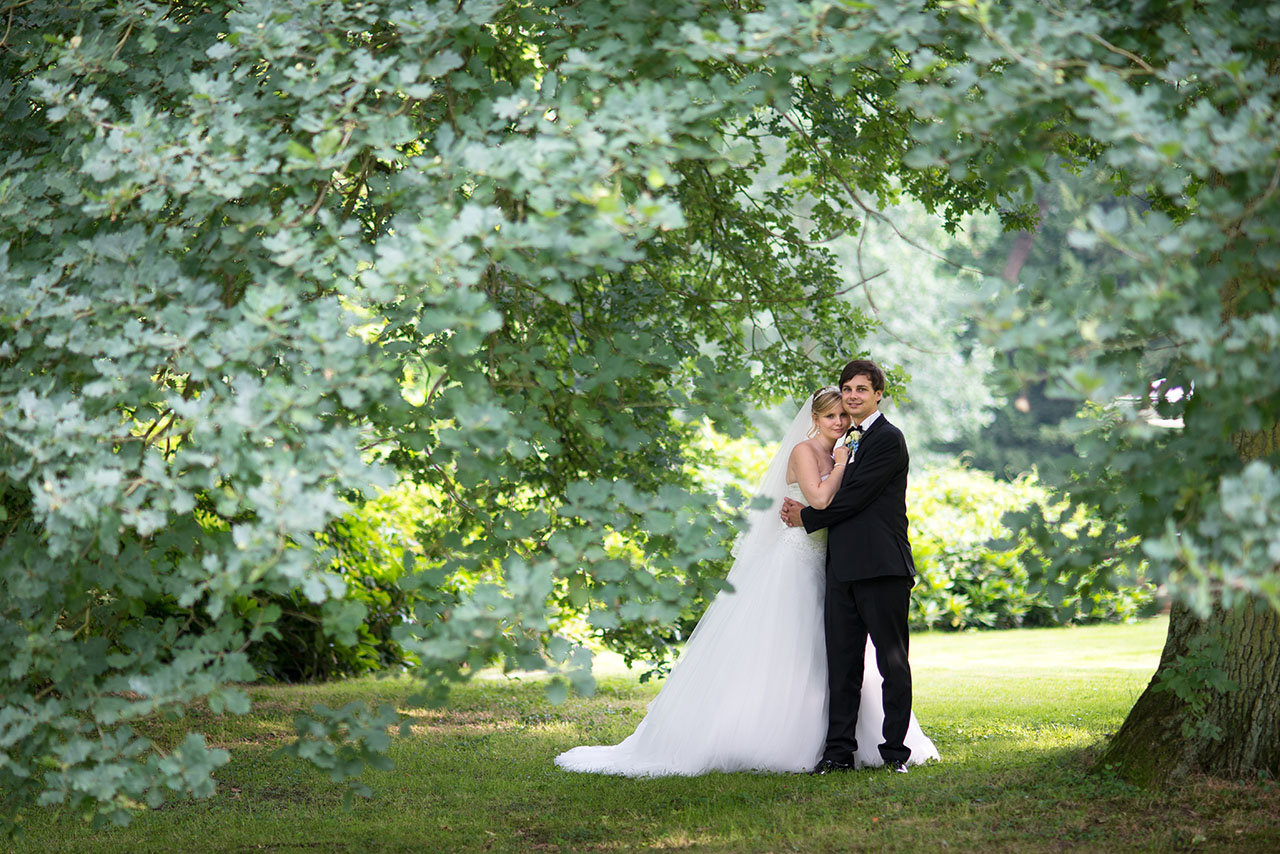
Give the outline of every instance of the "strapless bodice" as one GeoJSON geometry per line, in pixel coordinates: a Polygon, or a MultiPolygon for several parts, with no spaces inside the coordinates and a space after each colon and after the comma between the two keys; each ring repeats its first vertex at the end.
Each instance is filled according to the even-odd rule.
{"type": "MultiPolygon", "coordinates": [[[[827,529],[821,529],[811,534],[807,533],[803,527],[785,527],[781,536],[784,542],[801,549],[818,552],[825,555],[827,543],[827,529]]],[[[788,483],[786,491],[787,496],[807,506],[808,504],[798,483],[788,483]]]]}

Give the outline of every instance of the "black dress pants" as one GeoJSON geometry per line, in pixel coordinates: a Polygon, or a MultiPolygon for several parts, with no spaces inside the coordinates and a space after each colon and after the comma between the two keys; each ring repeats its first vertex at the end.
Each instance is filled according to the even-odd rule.
{"type": "Polygon", "coordinates": [[[911,670],[908,661],[908,619],[909,595],[914,579],[903,576],[885,576],[850,582],[836,581],[828,575],[824,612],[830,698],[829,725],[823,759],[852,764],[857,747],[856,730],[864,674],[865,648],[869,635],[875,647],[877,665],[883,680],[883,702],[885,715],[879,752],[885,763],[908,760],[911,751],[904,743],[910,719],[912,698],[911,670]]]}

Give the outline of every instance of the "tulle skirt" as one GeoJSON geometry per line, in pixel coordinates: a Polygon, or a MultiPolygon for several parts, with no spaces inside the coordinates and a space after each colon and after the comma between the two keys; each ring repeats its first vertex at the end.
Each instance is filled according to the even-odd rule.
{"type": "MultiPolygon", "coordinates": [[[[630,776],[696,775],[712,771],[745,771],[799,772],[811,770],[821,758],[827,727],[827,679],[823,619],[825,542],[798,529],[788,529],[745,562],[740,558],[729,578],[736,589],[720,593],[707,610],[661,690],[635,731],[618,745],[577,747],[555,757],[556,764],[565,770],[630,776]]],[[[857,734],[859,765],[879,765],[883,706],[874,650],[869,643],[857,734]]],[[[939,757],[931,741],[923,734],[913,714],[906,742],[913,764],[939,757]]]]}

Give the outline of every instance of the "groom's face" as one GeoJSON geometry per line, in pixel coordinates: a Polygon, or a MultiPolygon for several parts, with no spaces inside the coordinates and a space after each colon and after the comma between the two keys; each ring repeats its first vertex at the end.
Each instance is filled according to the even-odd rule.
{"type": "Polygon", "coordinates": [[[846,410],[856,423],[860,423],[877,410],[882,393],[873,389],[870,377],[863,375],[856,375],[841,385],[842,398],[846,410]]]}

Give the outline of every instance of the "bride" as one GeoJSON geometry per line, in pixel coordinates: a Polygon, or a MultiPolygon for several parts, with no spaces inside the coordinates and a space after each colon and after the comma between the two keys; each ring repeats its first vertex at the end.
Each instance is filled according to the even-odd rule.
{"type": "MultiPolygon", "coordinates": [[[[774,500],[772,506],[750,513],[748,529],[734,548],[735,561],[727,577],[734,590],[719,593],[702,617],[668,679],[635,731],[617,746],[581,746],[556,756],[555,763],[565,770],[630,776],[696,775],[712,771],[754,770],[797,773],[814,769],[821,757],[827,729],[827,676],[823,621],[826,530],[811,534],[783,525],[777,513],[784,494],[817,507],[826,507],[839,487],[839,476],[828,479],[835,466],[845,464],[849,450],[836,445],[852,423],[836,387],[817,390],[795,418],[756,493],[774,500]]],[[[859,766],[882,765],[878,750],[884,712],[873,646],[868,643],[857,732],[859,766]]],[[[939,756],[931,741],[923,734],[913,714],[906,740],[913,765],[939,756]]]]}

